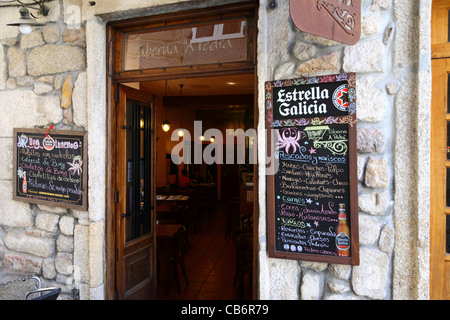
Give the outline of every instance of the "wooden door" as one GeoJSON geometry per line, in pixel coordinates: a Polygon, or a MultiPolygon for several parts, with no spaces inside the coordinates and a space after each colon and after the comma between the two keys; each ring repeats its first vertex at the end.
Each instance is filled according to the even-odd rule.
{"type": "Polygon", "coordinates": [[[137,90],[123,86],[118,86],[119,97],[117,101],[116,178],[115,192],[116,204],[115,216],[116,222],[116,299],[155,299],[156,287],[155,217],[155,142],[154,131],[155,117],[153,97],[137,90]]]}
{"type": "Polygon", "coordinates": [[[450,36],[449,32],[450,8],[450,0],[434,0],[432,10],[432,95],[431,118],[431,195],[430,238],[430,299],[450,299],[450,102],[448,98],[450,87],[450,36]]]}

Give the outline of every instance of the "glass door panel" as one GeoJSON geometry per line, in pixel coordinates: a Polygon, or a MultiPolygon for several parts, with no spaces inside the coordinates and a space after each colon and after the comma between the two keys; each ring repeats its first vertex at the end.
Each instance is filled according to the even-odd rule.
{"type": "Polygon", "coordinates": [[[149,106],[141,102],[131,100],[127,100],[127,136],[126,140],[127,168],[127,185],[126,204],[127,212],[125,213],[126,219],[126,241],[131,241],[149,233],[151,229],[151,210],[152,206],[151,197],[151,129],[150,125],[151,121],[150,109],[149,106]]]}

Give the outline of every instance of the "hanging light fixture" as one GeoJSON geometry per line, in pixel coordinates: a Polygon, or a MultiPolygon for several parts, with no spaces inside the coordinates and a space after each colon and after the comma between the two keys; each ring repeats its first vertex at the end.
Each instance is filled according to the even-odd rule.
{"type": "MultiPolygon", "coordinates": [[[[184,135],[184,130],[182,126],[182,113],[180,109],[180,127],[178,131],[178,133],[177,131],[179,137],[183,137],[184,135]]],[[[184,85],[182,84],[178,85],[180,86],[180,97],[182,97],[182,89],[184,85]]]]}
{"type": "Polygon", "coordinates": [[[19,0],[16,1],[22,5],[19,11],[20,17],[18,21],[6,25],[9,26],[18,26],[21,33],[24,34],[28,34],[32,32],[33,27],[42,26],[46,24],[35,21],[38,18],[29,12],[28,8],[36,10],[41,15],[46,17],[49,13],[49,8],[43,3],[47,0],[33,0],[33,3],[29,3],[27,4],[23,3],[19,0]],[[34,7],[33,5],[37,5],[39,7],[34,7]]]}
{"type": "MultiPolygon", "coordinates": [[[[165,119],[162,123],[162,128],[164,132],[168,132],[170,129],[170,123],[167,119],[167,107],[165,107],[165,119]]],[[[167,96],[167,79],[165,82],[165,96],[167,96]]]]}

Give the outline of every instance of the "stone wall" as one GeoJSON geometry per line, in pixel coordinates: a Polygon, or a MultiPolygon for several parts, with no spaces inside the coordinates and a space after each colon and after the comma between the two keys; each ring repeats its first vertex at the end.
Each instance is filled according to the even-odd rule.
{"type": "MultiPolygon", "coordinates": [[[[429,119],[426,115],[419,118],[430,99],[430,65],[425,63],[419,64],[419,57],[429,58],[429,17],[431,1],[376,0],[362,0],[362,34],[359,43],[350,46],[301,32],[290,22],[288,1],[277,1],[277,9],[270,9],[267,1],[261,1],[259,28],[261,33],[258,45],[258,73],[261,89],[264,81],[287,79],[303,76],[314,76],[344,72],[355,72],[357,76],[357,149],[358,153],[360,266],[290,261],[268,258],[266,245],[265,194],[260,193],[259,198],[261,215],[259,221],[260,259],[259,292],[261,299],[305,299],[309,300],[362,299],[428,299],[427,276],[430,267],[424,262],[428,256],[428,241],[418,242],[418,234],[424,233],[429,221],[429,209],[425,208],[429,201],[427,182],[429,174],[425,168],[429,161],[426,135],[429,131],[429,119]],[[420,166],[425,169],[420,177],[415,170],[420,166]],[[421,214],[417,211],[419,207],[425,209],[421,214]],[[423,85],[419,91],[418,78],[423,85]],[[420,120],[420,130],[416,127],[420,120]]],[[[264,108],[260,108],[260,123],[264,123],[264,108]]],[[[265,180],[259,180],[259,190],[265,190],[265,180]]],[[[264,155],[264,146],[260,144],[260,160],[264,155]]],[[[260,94],[259,106],[263,106],[264,97],[260,94]]],[[[260,175],[264,176],[265,167],[260,167],[260,175]]]]}
{"type": "MultiPolygon", "coordinates": [[[[356,45],[348,46],[301,32],[290,23],[288,0],[277,0],[277,9],[270,9],[268,0],[260,0],[258,27],[257,61],[259,122],[258,129],[259,188],[258,201],[259,206],[258,297],[264,299],[428,299],[429,207],[429,161],[427,148],[430,130],[428,108],[430,93],[430,0],[362,0],[362,37],[356,45]],[[265,194],[264,81],[328,74],[341,72],[357,72],[358,158],[360,246],[360,266],[352,266],[270,259],[267,255],[265,194]]],[[[0,267],[7,270],[38,273],[47,285],[57,284],[63,288],[63,298],[74,298],[72,288],[80,288],[80,299],[102,299],[104,295],[105,147],[106,83],[106,41],[105,26],[108,19],[123,19],[177,10],[235,2],[235,0],[134,0],[120,1],[98,0],[96,7],[83,0],[54,0],[49,3],[51,11],[46,26],[26,36],[5,25],[17,18],[18,8],[0,6],[0,106],[2,113],[0,120],[0,210],[0,267]],[[33,205],[12,200],[12,135],[14,127],[43,128],[52,124],[58,129],[87,130],[89,143],[89,212],[33,205]],[[82,15],[75,28],[72,23],[79,7],[82,15]]]]}
{"type": "Polygon", "coordinates": [[[17,27],[7,27],[6,23],[18,19],[18,7],[0,7],[0,14],[2,22],[0,26],[0,97],[2,114],[0,118],[0,143],[2,164],[0,171],[0,266],[4,271],[35,274],[40,276],[45,286],[57,286],[62,288],[61,298],[75,299],[73,289],[82,289],[89,279],[86,244],[88,240],[88,212],[24,203],[12,200],[12,174],[13,128],[44,128],[52,124],[56,129],[69,130],[87,130],[86,78],[86,45],[85,28],[80,24],[77,29],[65,23],[64,13],[74,1],[53,1],[49,3],[50,15],[44,19],[47,24],[27,35],[20,34],[17,27]]]}

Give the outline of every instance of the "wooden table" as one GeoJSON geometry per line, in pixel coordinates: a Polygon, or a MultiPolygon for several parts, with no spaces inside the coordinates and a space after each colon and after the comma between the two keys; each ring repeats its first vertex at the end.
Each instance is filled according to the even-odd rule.
{"type": "Polygon", "coordinates": [[[156,199],[157,203],[163,204],[162,203],[166,204],[170,203],[183,204],[187,204],[189,200],[189,196],[187,195],[178,194],[174,195],[156,195],[156,199]]]}
{"type": "Polygon", "coordinates": [[[157,240],[165,240],[169,239],[170,240],[174,239],[176,234],[181,230],[182,226],[181,224],[157,224],[156,229],[157,240]]]}

